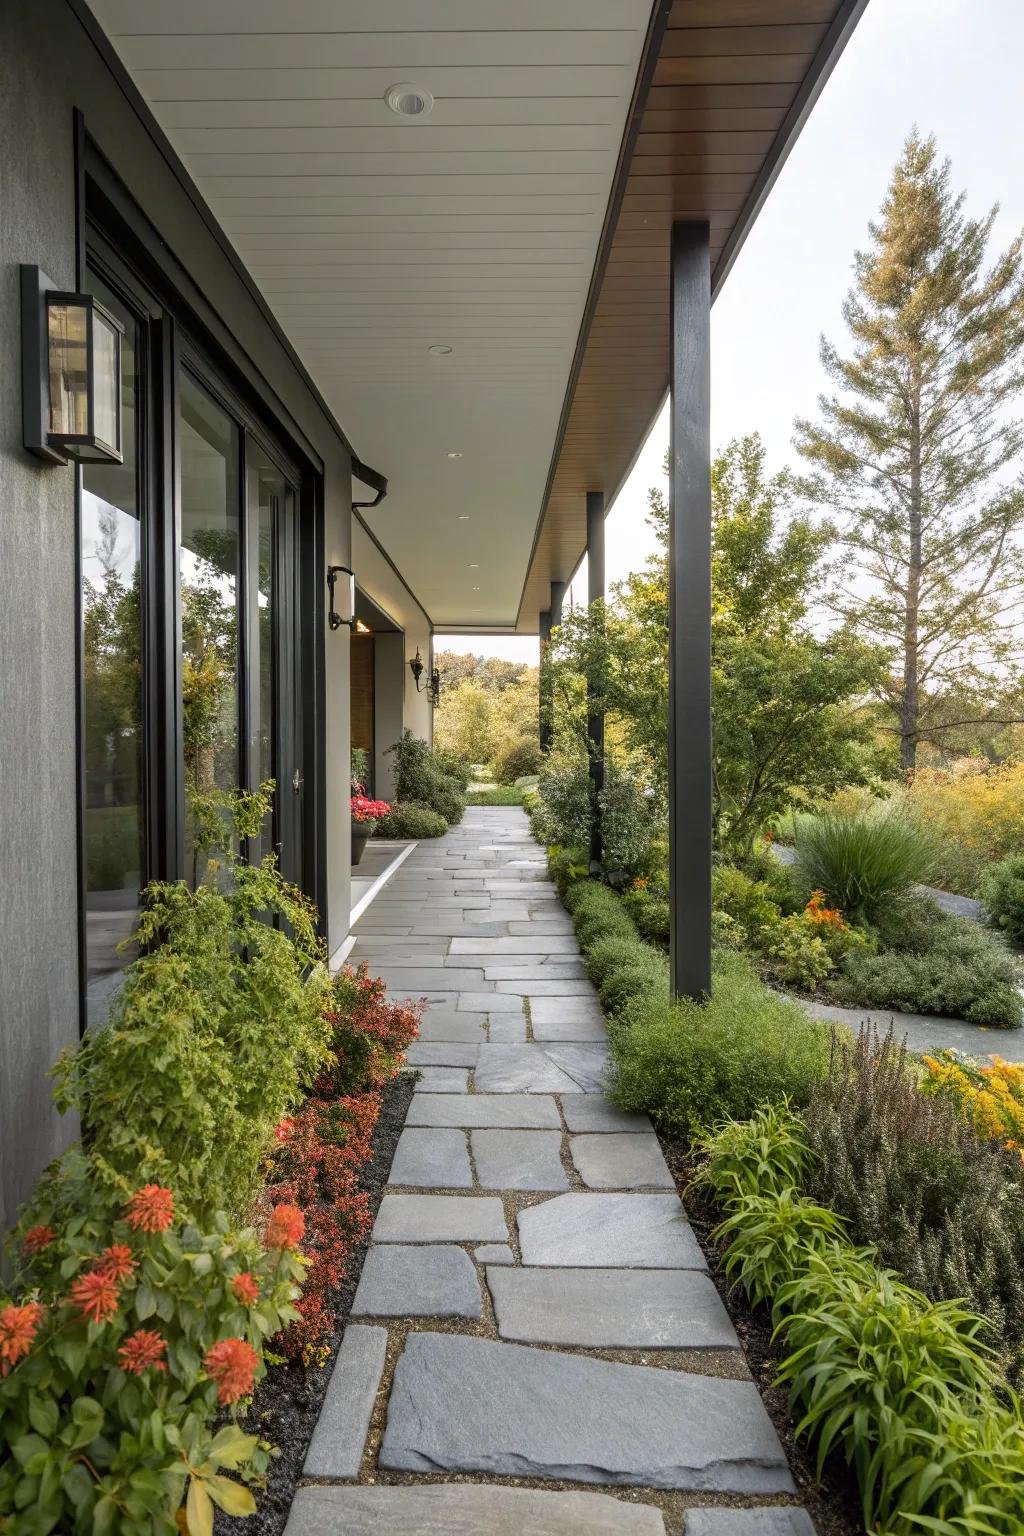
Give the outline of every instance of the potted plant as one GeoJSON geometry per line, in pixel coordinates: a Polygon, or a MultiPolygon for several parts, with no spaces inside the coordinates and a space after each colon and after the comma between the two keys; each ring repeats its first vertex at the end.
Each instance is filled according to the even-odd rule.
{"type": "Polygon", "coordinates": [[[378,819],[388,813],[392,807],[387,801],[370,799],[365,794],[362,785],[353,782],[351,800],[352,832],[352,853],[351,860],[353,867],[360,863],[366,843],[373,832],[378,819]]]}

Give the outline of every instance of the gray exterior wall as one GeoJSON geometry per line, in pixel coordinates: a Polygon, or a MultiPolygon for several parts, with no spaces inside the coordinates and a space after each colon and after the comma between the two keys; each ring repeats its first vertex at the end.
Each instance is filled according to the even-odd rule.
{"type": "MultiPolygon", "coordinates": [[[[69,0],[0,0],[0,573],[4,582],[0,612],[0,1227],[9,1224],[41,1168],[76,1131],[51,1110],[47,1069],[78,1032],[76,675],[74,471],[35,461],[21,446],[19,262],[36,263],[61,285],[76,286],[73,109],[83,111],[86,130],[195,286],[192,298],[227,357],[260,386],[269,411],[324,469],[325,561],[351,566],[350,459],[347,445],[233,264],[230,255],[95,44],[69,0]]],[[[348,804],[348,631],[326,632],[325,671],[327,937],[332,951],[348,934],[350,822],[348,804]]]]}

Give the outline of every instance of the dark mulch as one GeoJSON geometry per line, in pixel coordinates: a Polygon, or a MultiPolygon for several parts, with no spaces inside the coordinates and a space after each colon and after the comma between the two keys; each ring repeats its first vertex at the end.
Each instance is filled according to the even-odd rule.
{"type": "MultiPolygon", "coordinates": [[[[281,1536],[333,1367],[336,1353],[353,1302],[370,1236],[353,1252],[344,1285],[336,1292],[334,1330],[330,1342],[330,1359],[323,1370],[288,1365],[270,1366],[242,1423],[243,1428],[276,1446],[277,1453],[270,1463],[267,1489],[257,1495],[258,1512],[246,1519],[229,1517],[217,1510],[214,1529],[222,1536],[281,1536]]],[[[385,1087],[381,1113],[373,1134],[371,1158],[360,1172],[360,1185],[370,1196],[371,1215],[376,1215],[415,1084],[415,1074],[404,1073],[385,1087]]]]}
{"type": "Polygon", "coordinates": [[[737,1333],[749,1367],[789,1461],[798,1492],[820,1536],[864,1536],[856,1481],[844,1463],[830,1458],[818,1481],[814,1453],[805,1441],[796,1441],[785,1390],[773,1385],[780,1357],[778,1349],[773,1343],[770,1316],[764,1308],[751,1308],[741,1288],[730,1288],[721,1267],[722,1251],[710,1235],[720,1216],[698,1191],[688,1187],[693,1170],[686,1145],[661,1137],[663,1150],[686,1206],[688,1218],[707,1258],[711,1275],[737,1333]]]}

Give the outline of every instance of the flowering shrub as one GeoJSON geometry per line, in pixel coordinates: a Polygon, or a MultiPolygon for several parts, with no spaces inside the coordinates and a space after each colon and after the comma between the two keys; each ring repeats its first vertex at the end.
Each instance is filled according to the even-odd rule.
{"type": "Polygon", "coordinates": [[[327,1062],[315,1084],[315,1091],[322,1096],[348,1096],[380,1087],[394,1075],[408,1046],[417,1035],[420,1009],[389,1004],[386,1000],[386,984],[378,978],[370,977],[365,963],[356,970],[346,967],[333,979],[331,1007],[328,1016],[332,1034],[327,1062]]]}
{"type": "Polygon", "coordinates": [[[362,785],[354,785],[351,800],[351,813],[353,821],[360,823],[375,821],[387,815],[392,809],[391,804],[383,800],[370,799],[366,796],[362,785]]]}
{"type": "Polygon", "coordinates": [[[949,1095],[958,1106],[961,1115],[982,1139],[1000,1141],[1008,1150],[1017,1151],[1024,1161],[1024,1063],[1011,1063],[991,1054],[987,1066],[980,1066],[970,1058],[951,1049],[923,1058],[927,1074],[923,1085],[926,1092],[949,1095]]]}
{"type": "Polygon", "coordinates": [[[1024,844],[1024,762],[994,766],[974,759],[950,770],[918,769],[906,793],[906,803],[913,814],[938,835],[936,884],[973,896],[985,866],[1019,851],[1024,844]]]}
{"type": "MultiPolygon", "coordinates": [[[[101,1201],[94,1210],[84,1209],[59,1232],[38,1222],[21,1231],[6,1305],[0,1297],[0,1439],[11,1453],[0,1466],[0,1526],[12,1536],[52,1532],[177,1536],[176,1514],[187,1491],[188,1530],[195,1536],[212,1531],[213,1504],[232,1514],[249,1514],[256,1508],[250,1488],[223,1473],[226,1468],[258,1483],[267,1464],[266,1449],[232,1423],[213,1434],[219,1412],[250,1394],[261,1371],[263,1340],[294,1321],[304,1263],[292,1245],[265,1246],[252,1228],[236,1232],[221,1215],[202,1231],[178,1210],[171,1190],[151,1184],[133,1192],[111,1219],[101,1201]]],[[[273,1213],[284,1237],[295,1230],[279,1212],[273,1213]]]]}

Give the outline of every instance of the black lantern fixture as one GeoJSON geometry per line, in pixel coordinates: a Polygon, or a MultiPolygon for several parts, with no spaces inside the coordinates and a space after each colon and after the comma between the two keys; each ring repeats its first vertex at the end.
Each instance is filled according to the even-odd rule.
{"type": "Polygon", "coordinates": [[[329,565],[327,572],[327,581],[330,595],[328,621],[331,630],[336,630],[344,625],[354,630],[356,625],[355,608],[355,577],[352,569],[339,565],[329,565]],[[348,617],[344,616],[336,610],[336,587],[337,577],[341,574],[348,575],[348,617]]]}
{"type": "Polygon", "coordinates": [[[21,266],[22,327],[23,432],[25,448],[50,462],[123,462],[121,407],[121,350],[124,325],[90,294],[61,292],[37,266],[21,266]]]}
{"type": "Polygon", "coordinates": [[[424,688],[421,682],[425,666],[418,646],[415,655],[408,663],[413,676],[417,693],[427,691],[430,704],[436,705],[439,701],[440,691],[440,676],[439,669],[435,666],[430,673],[429,681],[424,688]]]}

